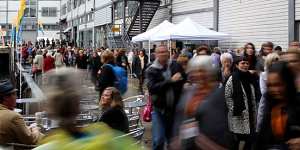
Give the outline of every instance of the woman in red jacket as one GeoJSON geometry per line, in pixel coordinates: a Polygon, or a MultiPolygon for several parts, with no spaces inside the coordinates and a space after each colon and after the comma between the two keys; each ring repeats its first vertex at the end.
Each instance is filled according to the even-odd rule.
{"type": "Polygon", "coordinates": [[[54,68],[54,57],[53,59],[51,53],[47,53],[46,55],[46,59],[45,57],[43,67],[44,72],[46,72],[54,68]]]}

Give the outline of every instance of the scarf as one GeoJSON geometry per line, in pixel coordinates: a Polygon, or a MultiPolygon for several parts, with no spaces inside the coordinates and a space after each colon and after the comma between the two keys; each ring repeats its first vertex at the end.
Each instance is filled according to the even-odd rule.
{"type": "Polygon", "coordinates": [[[237,69],[232,75],[233,91],[233,106],[234,104],[233,111],[233,116],[240,116],[245,108],[246,110],[244,99],[244,94],[246,94],[247,99],[251,102],[252,99],[251,94],[252,96],[252,92],[250,84],[252,84],[253,80],[250,73],[248,72],[243,72],[237,69]],[[243,91],[244,88],[245,93],[243,91]],[[243,85],[243,90],[242,88],[243,85]]]}

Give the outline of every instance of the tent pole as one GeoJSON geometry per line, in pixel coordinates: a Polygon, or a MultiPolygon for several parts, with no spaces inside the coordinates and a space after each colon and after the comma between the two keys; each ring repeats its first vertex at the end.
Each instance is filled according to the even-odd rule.
{"type": "Polygon", "coordinates": [[[151,51],[150,52],[151,48],[151,42],[152,41],[148,40],[148,54],[149,52],[148,59],[148,63],[150,63],[151,51]]]}

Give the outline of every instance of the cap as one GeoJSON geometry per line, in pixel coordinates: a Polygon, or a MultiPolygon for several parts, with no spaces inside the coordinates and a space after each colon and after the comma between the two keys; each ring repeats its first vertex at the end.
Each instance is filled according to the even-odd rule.
{"type": "Polygon", "coordinates": [[[0,95],[6,95],[14,92],[18,90],[16,89],[15,89],[13,85],[9,80],[5,80],[5,81],[0,82],[0,95]]]}

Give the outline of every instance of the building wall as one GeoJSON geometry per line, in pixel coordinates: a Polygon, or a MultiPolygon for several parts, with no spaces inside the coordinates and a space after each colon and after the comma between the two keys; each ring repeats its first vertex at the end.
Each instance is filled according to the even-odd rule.
{"type": "Polygon", "coordinates": [[[196,0],[198,1],[192,0],[173,0],[172,5],[172,22],[175,23],[175,24],[180,22],[186,18],[189,17],[193,20],[202,25],[209,28],[213,28],[213,23],[214,19],[213,14],[213,0],[196,0]]]}
{"type": "Polygon", "coordinates": [[[38,32],[38,37],[46,37],[50,39],[54,38],[55,39],[59,39],[60,38],[58,33],[60,32],[58,31],[44,31],[44,34],[43,34],[40,32],[38,32]]]}
{"type": "Polygon", "coordinates": [[[7,19],[7,10],[6,5],[7,7],[7,2],[5,1],[0,1],[1,5],[0,3],[0,24],[5,24],[7,19]]]}
{"type": "Polygon", "coordinates": [[[9,23],[10,25],[13,21],[13,18],[16,16],[18,7],[19,7],[19,1],[4,1],[0,0],[0,24],[4,24],[9,23]]]}
{"type": "Polygon", "coordinates": [[[38,10],[38,20],[39,20],[44,24],[57,24],[59,22],[60,16],[60,1],[56,0],[54,1],[39,1],[38,8],[39,12],[38,10]],[[42,16],[42,8],[45,7],[56,7],[57,9],[56,17],[48,17],[42,16]]]}
{"type": "Polygon", "coordinates": [[[189,17],[190,18],[194,21],[201,25],[211,29],[213,29],[213,12],[209,11],[211,12],[194,13],[183,15],[181,15],[173,17],[173,23],[177,24],[184,20],[185,19],[189,17]]]}
{"type": "Polygon", "coordinates": [[[105,25],[103,24],[111,23],[112,21],[112,10],[111,6],[108,6],[104,7],[98,10],[96,10],[95,15],[94,21],[95,25],[96,26],[105,25]]]}
{"type": "Polygon", "coordinates": [[[236,0],[219,0],[219,31],[222,32],[227,33],[232,36],[230,40],[219,41],[220,47],[225,48],[235,48],[243,46],[247,42],[253,42],[258,49],[264,41],[272,41],[275,45],[279,45],[286,49],[288,44],[288,1],[286,0],[271,0],[273,1],[257,0],[242,1],[236,0]]]}
{"type": "Polygon", "coordinates": [[[300,0],[295,0],[295,20],[300,20],[300,0]]]}
{"type": "Polygon", "coordinates": [[[151,21],[150,25],[149,25],[147,30],[148,30],[156,26],[161,23],[165,20],[169,20],[170,15],[169,14],[169,10],[171,10],[167,7],[162,7],[160,8],[159,8],[157,12],[155,14],[152,20],[151,21]]]}

